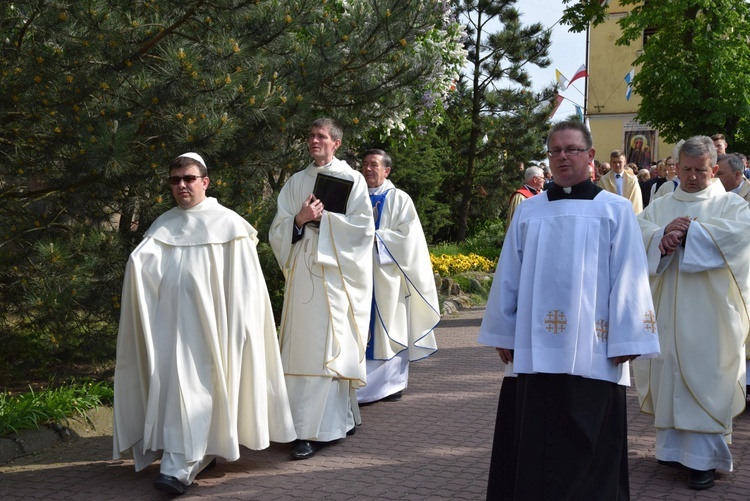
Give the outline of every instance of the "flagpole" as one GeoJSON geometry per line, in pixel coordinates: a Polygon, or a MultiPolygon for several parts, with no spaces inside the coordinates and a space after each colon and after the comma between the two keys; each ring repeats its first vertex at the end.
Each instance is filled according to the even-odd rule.
{"type": "Polygon", "coordinates": [[[591,70],[589,58],[590,32],[590,23],[588,23],[586,29],[585,54],[585,62],[588,73],[589,71],[589,75],[586,79],[584,90],[583,124],[585,124],[587,120],[588,116],[588,90],[590,77],[591,73],[590,72],[591,70]]]}

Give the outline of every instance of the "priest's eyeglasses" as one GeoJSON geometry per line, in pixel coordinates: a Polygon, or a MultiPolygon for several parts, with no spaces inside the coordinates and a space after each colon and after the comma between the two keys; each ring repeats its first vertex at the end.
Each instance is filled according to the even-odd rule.
{"type": "Polygon", "coordinates": [[[564,152],[566,157],[573,157],[579,155],[579,154],[590,150],[592,148],[566,148],[564,149],[560,149],[550,150],[549,149],[547,153],[549,157],[559,157],[564,152]]]}
{"type": "Polygon", "coordinates": [[[207,176],[188,175],[183,176],[172,176],[168,178],[170,185],[179,185],[182,180],[187,184],[191,184],[200,178],[206,177],[207,176]]]}

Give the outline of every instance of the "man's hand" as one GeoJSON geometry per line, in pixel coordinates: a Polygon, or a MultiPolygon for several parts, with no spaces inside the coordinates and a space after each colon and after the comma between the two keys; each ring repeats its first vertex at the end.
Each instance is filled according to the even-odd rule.
{"type": "Polygon", "coordinates": [[[667,225],[664,230],[664,235],[659,244],[659,248],[663,256],[670,255],[680,246],[688,231],[691,221],[689,217],[684,216],[676,218],[667,225]]]}
{"type": "Polygon", "coordinates": [[[692,220],[686,216],[676,218],[668,224],[665,228],[664,233],[666,234],[675,231],[681,231],[686,234],[692,220]]]}
{"type": "Polygon", "coordinates": [[[310,194],[304,202],[299,212],[295,217],[295,225],[300,228],[310,221],[320,221],[324,207],[321,201],[316,198],[313,194],[310,194]]]}
{"type": "Polygon", "coordinates": [[[684,231],[676,230],[664,234],[659,244],[659,248],[662,256],[671,255],[680,245],[685,235],[684,231]]]}
{"type": "Polygon", "coordinates": [[[496,348],[501,359],[505,364],[511,363],[513,360],[513,350],[511,350],[500,348],[496,348]]]}

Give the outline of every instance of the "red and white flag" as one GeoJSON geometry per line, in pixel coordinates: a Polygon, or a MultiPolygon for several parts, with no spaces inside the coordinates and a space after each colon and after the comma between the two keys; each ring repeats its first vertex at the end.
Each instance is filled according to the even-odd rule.
{"type": "Polygon", "coordinates": [[[572,84],[575,80],[588,76],[587,70],[585,64],[582,64],[581,66],[576,72],[571,79],[568,85],[572,84]]]}

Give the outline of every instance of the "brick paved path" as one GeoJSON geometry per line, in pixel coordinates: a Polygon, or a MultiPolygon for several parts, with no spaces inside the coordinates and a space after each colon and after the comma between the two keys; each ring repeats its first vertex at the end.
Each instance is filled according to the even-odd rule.
{"type": "MultiPolygon", "coordinates": [[[[363,423],[355,435],[329,447],[308,461],[289,461],[289,444],[273,444],[268,450],[256,452],[244,449],[240,461],[230,463],[219,460],[218,467],[201,475],[181,499],[272,500],[397,500],[484,499],[486,480],[497,399],[502,376],[500,361],[494,350],[476,345],[476,336],[483,310],[468,310],[454,318],[444,319],[437,331],[439,353],[411,366],[410,386],[401,402],[389,403],[381,402],[362,407],[363,423]]],[[[137,474],[129,461],[111,461],[111,436],[83,438],[33,456],[27,456],[0,468],[0,500],[131,500],[162,500],[170,497],[154,490],[150,484],[159,472],[156,464],[137,474]]],[[[653,457],[654,435],[650,417],[639,413],[634,391],[628,393],[629,412],[631,491],[634,500],[750,500],[750,467],[745,460],[750,451],[750,415],[737,418],[732,449],[736,472],[721,478],[712,490],[698,492],[687,489],[687,474],[657,465],[653,457]]]]}

